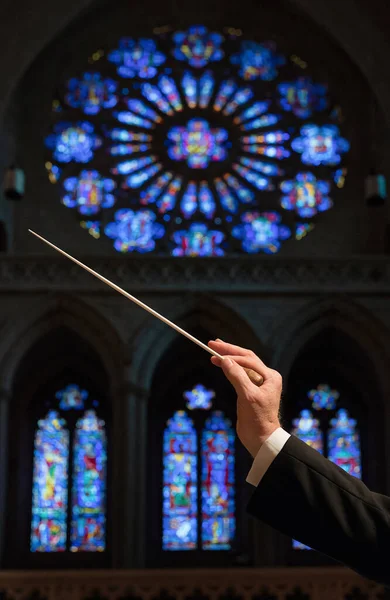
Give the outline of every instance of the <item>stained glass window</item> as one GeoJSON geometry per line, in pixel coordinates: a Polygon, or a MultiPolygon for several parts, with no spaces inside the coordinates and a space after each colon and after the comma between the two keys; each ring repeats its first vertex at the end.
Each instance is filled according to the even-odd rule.
{"type": "Polygon", "coordinates": [[[323,434],[319,427],[319,421],[313,417],[312,411],[306,410],[302,410],[299,419],[293,420],[294,429],[291,431],[294,435],[317,451],[323,454],[323,434]]]}
{"type": "Polygon", "coordinates": [[[227,550],[231,548],[231,544],[235,534],[234,463],[234,433],[230,423],[221,412],[215,411],[206,422],[202,435],[201,447],[202,453],[202,486],[201,490],[202,498],[202,549],[207,550],[227,550]]]}
{"type": "Polygon", "coordinates": [[[80,410],[84,408],[85,401],[88,397],[88,393],[86,390],[82,390],[79,386],[74,384],[70,384],[60,391],[56,392],[56,397],[59,401],[59,408],[66,411],[69,410],[80,410]]]}
{"type": "Polygon", "coordinates": [[[56,411],[50,411],[45,419],[40,420],[35,434],[32,506],[31,539],[31,552],[60,552],[66,550],[67,538],[68,471],[69,445],[69,433],[66,427],[66,423],[56,411]]]}
{"type": "Polygon", "coordinates": [[[46,418],[38,421],[34,444],[34,459],[32,497],[32,512],[30,546],[31,552],[103,552],[106,546],[106,511],[107,443],[104,423],[89,406],[99,406],[98,402],[92,399],[89,392],[72,383],[55,393],[53,402],[59,410],[50,410],[46,418]],[[63,411],[67,419],[62,418],[60,411],[63,411]],[[69,491],[71,500],[70,506],[68,506],[69,491]]]}
{"type": "Polygon", "coordinates": [[[140,38],[124,37],[105,52],[98,50],[93,55],[94,68],[68,80],[53,103],[53,124],[45,140],[48,151],[46,166],[50,182],[59,186],[62,205],[78,213],[81,226],[95,239],[110,238],[116,251],[123,253],[155,253],[177,257],[220,257],[238,253],[278,253],[283,246],[303,239],[314,230],[313,220],[334,206],[345,181],[349,143],[344,134],[343,115],[327,84],[318,81],[305,60],[304,77],[302,61],[287,57],[273,41],[248,39],[240,32],[216,31],[199,24],[184,30],[158,33],[140,38]]]}
{"type": "Polygon", "coordinates": [[[308,397],[312,402],[312,408],[316,410],[324,409],[329,410],[333,410],[336,406],[337,400],[339,399],[340,395],[337,390],[332,390],[328,384],[319,384],[317,388],[313,389],[308,392],[308,397]]]}
{"type": "Polygon", "coordinates": [[[105,510],[106,488],[106,466],[107,456],[105,426],[104,422],[98,419],[95,412],[91,410],[86,412],[84,416],[77,422],[73,445],[73,474],[72,499],[71,548],[72,552],[83,551],[103,551],[105,547],[105,535],[106,525],[105,510]]]}
{"type": "Polygon", "coordinates": [[[212,401],[215,396],[215,392],[212,390],[207,390],[204,385],[200,384],[196,384],[193,389],[188,391],[184,392],[183,396],[187,401],[186,406],[189,410],[200,409],[205,410],[209,410],[212,405],[212,401]]]}
{"type": "MultiPolygon", "coordinates": [[[[350,417],[348,411],[344,408],[337,408],[340,397],[339,391],[331,388],[329,384],[322,383],[307,392],[307,398],[311,403],[311,409],[305,409],[301,411],[299,418],[293,421],[292,433],[297,437],[312,447],[348,473],[361,479],[361,460],[360,437],[356,420],[350,417]]],[[[293,548],[299,550],[310,550],[310,548],[293,539],[293,548]]]]}
{"type": "Polygon", "coordinates": [[[196,548],[198,532],[197,509],[197,436],[192,421],[184,411],[178,411],[168,423],[164,434],[163,449],[164,454],[163,463],[163,550],[191,550],[196,548]]]}
{"type": "Polygon", "coordinates": [[[192,550],[213,551],[226,551],[231,549],[235,538],[236,519],[235,514],[235,434],[230,422],[221,411],[210,411],[215,394],[213,390],[207,390],[202,384],[198,384],[191,390],[183,393],[188,410],[201,409],[199,416],[203,417],[203,410],[206,417],[194,422],[185,411],[177,411],[168,422],[164,433],[163,446],[163,526],[162,547],[163,551],[188,551],[192,550]]]}
{"type": "Polygon", "coordinates": [[[356,420],[350,418],[347,411],[344,408],[337,411],[335,418],[331,420],[331,426],[329,431],[328,444],[328,458],[351,475],[361,479],[361,467],[360,444],[359,434],[356,429],[356,420]]]}

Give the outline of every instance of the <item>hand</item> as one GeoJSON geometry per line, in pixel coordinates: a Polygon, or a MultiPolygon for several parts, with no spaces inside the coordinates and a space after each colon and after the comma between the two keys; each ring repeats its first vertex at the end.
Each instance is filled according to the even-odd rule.
{"type": "Polygon", "coordinates": [[[282,387],[282,376],[276,371],[268,368],[252,351],[226,343],[221,340],[209,341],[209,347],[224,356],[223,360],[213,356],[211,360],[214,365],[221,367],[225,375],[235,389],[237,396],[237,433],[240,440],[253,457],[256,456],[263,442],[280,426],[279,417],[279,411],[282,387]],[[264,383],[259,387],[253,384],[242,367],[252,369],[264,377],[264,383]]]}

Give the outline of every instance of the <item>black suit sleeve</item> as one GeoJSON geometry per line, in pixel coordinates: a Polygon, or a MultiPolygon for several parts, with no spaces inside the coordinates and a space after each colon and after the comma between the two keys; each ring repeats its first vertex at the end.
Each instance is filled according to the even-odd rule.
{"type": "Polygon", "coordinates": [[[248,507],[249,513],[279,531],[344,564],[366,577],[386,585],[390,585],[390,498],[372,492],[359,480],[351,476],[295,437],[291,436],[280,453],[276,457],[253,494],[248,507]]]}

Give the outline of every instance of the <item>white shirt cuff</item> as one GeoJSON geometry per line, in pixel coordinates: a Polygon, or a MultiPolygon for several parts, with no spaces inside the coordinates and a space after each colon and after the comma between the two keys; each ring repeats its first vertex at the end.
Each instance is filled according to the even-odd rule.
{"type": "Polygon", "coordinates": [[[252,467],[247,477],[246,481],[253,486],[257,487],[273,461],[280,452],[290,437],[290,434],[281,428],[277,428],[271,435],[262,445],[253,462],[252,467]]]}

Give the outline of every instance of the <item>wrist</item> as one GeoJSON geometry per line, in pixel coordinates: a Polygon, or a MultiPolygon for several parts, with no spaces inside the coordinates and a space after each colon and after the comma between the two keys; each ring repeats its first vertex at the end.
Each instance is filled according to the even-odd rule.
{"type": "Polygon", "coordinates": [[[256,457],[259,451],[262,446],[275,431],[281,427],[280,423],[278,422],[266,429],[265,431],[244,440],[242,440],[243,444],[250,454],[251,454],[252,458],[256,457]]]}

